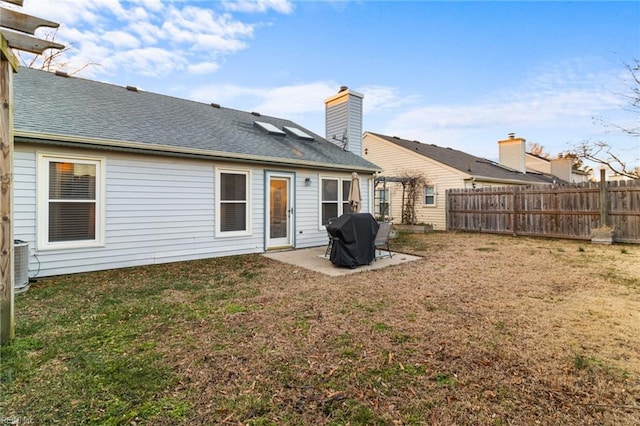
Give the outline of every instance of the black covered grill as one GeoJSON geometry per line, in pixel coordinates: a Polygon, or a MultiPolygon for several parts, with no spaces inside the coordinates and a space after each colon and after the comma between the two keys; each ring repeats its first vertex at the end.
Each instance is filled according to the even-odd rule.
{"type": "Polygon", "coordinates": [[[354,213],[352,214],[345,214],[332,221],[326,228],[328,233],[333,241],[330,256],[330,260],[334,265],[352,268],[362,265],[368,265],[375,259],[375,239],[379,226],[377,222],[371,214],[367,213],[354,213]]]}

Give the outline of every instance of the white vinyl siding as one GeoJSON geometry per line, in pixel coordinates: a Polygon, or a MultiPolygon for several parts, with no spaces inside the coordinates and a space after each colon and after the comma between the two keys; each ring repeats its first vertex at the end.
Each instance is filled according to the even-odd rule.
{"type": "Polygon", "coordinates": [[[326,118],[325,133],[329,141],[354,153],[359,156],[362,156],[362,124],[363,104],[362,95],[351,92],[343,92],[336,95],[330,100],[326,100],[326,118]]]}
{"type": "MultiPolygon", "coordinates": [[[[250,168],[238,163],[132,154],[109,151],[99,152],[104,158],[104,244],[100,246],[42,250],[37,248],[37,152],[53,151],[57,157],[98,158],[94,150],[74,150],[34,144],[17,143],[14,159],[15,178],[14,183],[14,224],[15,238],[29,243],[29,275],[38,277],[216,257],[265,252],[265,169],[261,167],[250,168]],[[249,227],[252,233],[231,238],[220,236],[216,231],[217,213],[216,170],[225,170],[249,172],[249,227]]],[[[320,246],[326,244],[326,230],[320,226],[319,193],[319,171],[282,168],[282,172],[295,174],[295,248],[320,246]],[[309,187],[304,184],[305,178],[311,179],[309,187]]],[[[369,202],[365,197],[369,176],[361,175],[364,212],[369,202]]],[[[330,175],[336,179],[350,179],[351,171],[330,175]]]]}
{"type": "MultiPolygon", "coordinates": [[[[196,259],[211,257],[263,252],[264,217],[262,197],[264,192],[262,169],[254,169],[252,173],[250,226],[254,234],[236,238],[217,238],[215,231],[215,178],[214,163],[210,161],[127,154],[110,152],[106,157],[104,171],[104,242],[103,246],[41,250],[37,247],[36,220],[36,192],[37,146],[17,143],[14,168],[19,172],[14,190],[15,210],[15,238],[28,242],[30,246],[29,266],[30,276],[45,276],[196,259]]],[[[73,155],[87,157],[96,152],[75,150],[73,155]]],[[[63,157],[72,156],[70,150],[60,149],[56,155],[63,157]]],[[[226,169],[233,165],[219,164],[226,169]]],[[[315,199],[312,207],[318,208],[315,199]]]]}
{"type": "Polygon", "coordinates": [[[104,240],[104,158],[54,155],[55,154],[38,153],[38,241],[37,246],[39,250],[102,246],[104,240]]]}

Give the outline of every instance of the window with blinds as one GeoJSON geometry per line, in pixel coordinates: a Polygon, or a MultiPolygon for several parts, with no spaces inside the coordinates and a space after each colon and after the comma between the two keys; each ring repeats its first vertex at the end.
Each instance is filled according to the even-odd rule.
{"type": "Polygon", "coordinates": [[[102,160],[57,157],[42,155],[40,159],[39,198],[39,248],[71,247],[101,244],[101,234],[100,211],[102,203],[99,197],[100,192],[102,160]]]}
{"type": "Polygon", "coordinates": [[[226,171],[220,170],[218,173],[218,186],[217,191],[218,195],[218,215],[217,228],[220,233],[225,235],[244,234],[249,233],[249,171],[226,171]]]}
{"type": "Polygon", "coordinates": [[[50,161],[49,166],[49,242],[88,240],[94,240],[96,233],[95,223],[96,191],[96,164],[78,164],[70,162],[64,162],[50,161]]]}

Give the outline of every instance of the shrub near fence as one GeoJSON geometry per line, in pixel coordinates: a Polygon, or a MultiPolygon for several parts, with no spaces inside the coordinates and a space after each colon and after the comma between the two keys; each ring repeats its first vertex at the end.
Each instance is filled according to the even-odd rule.
{"type": "Polygon", "coordinates": [[[591,239],[592,230],[604,226],[608,226],[614,229],[614,242],[640,243],[640,180],[577,184],[571,185],[541,185],[521,187],[517,186],[474,189],[451,189],[447,191],[447,229],[479,232],[575,239],[591,239]]]}

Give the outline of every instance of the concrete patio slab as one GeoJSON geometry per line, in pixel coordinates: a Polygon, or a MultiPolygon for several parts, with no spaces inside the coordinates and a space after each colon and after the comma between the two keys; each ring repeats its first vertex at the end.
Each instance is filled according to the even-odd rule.
{"type": "Polygon", "coordinates": [[[329,259],[324,257],[326,246],[303,249],[269,252],[262,255],[268,258],[294,265],[330,276],[338,276],[378,269],[400,264],[421,259],[420,257],[401,253],[392,252],[392,258],[386,257],[377,260],[368,265],[363,265],[353,269],[333,265],[329,259]]]}

